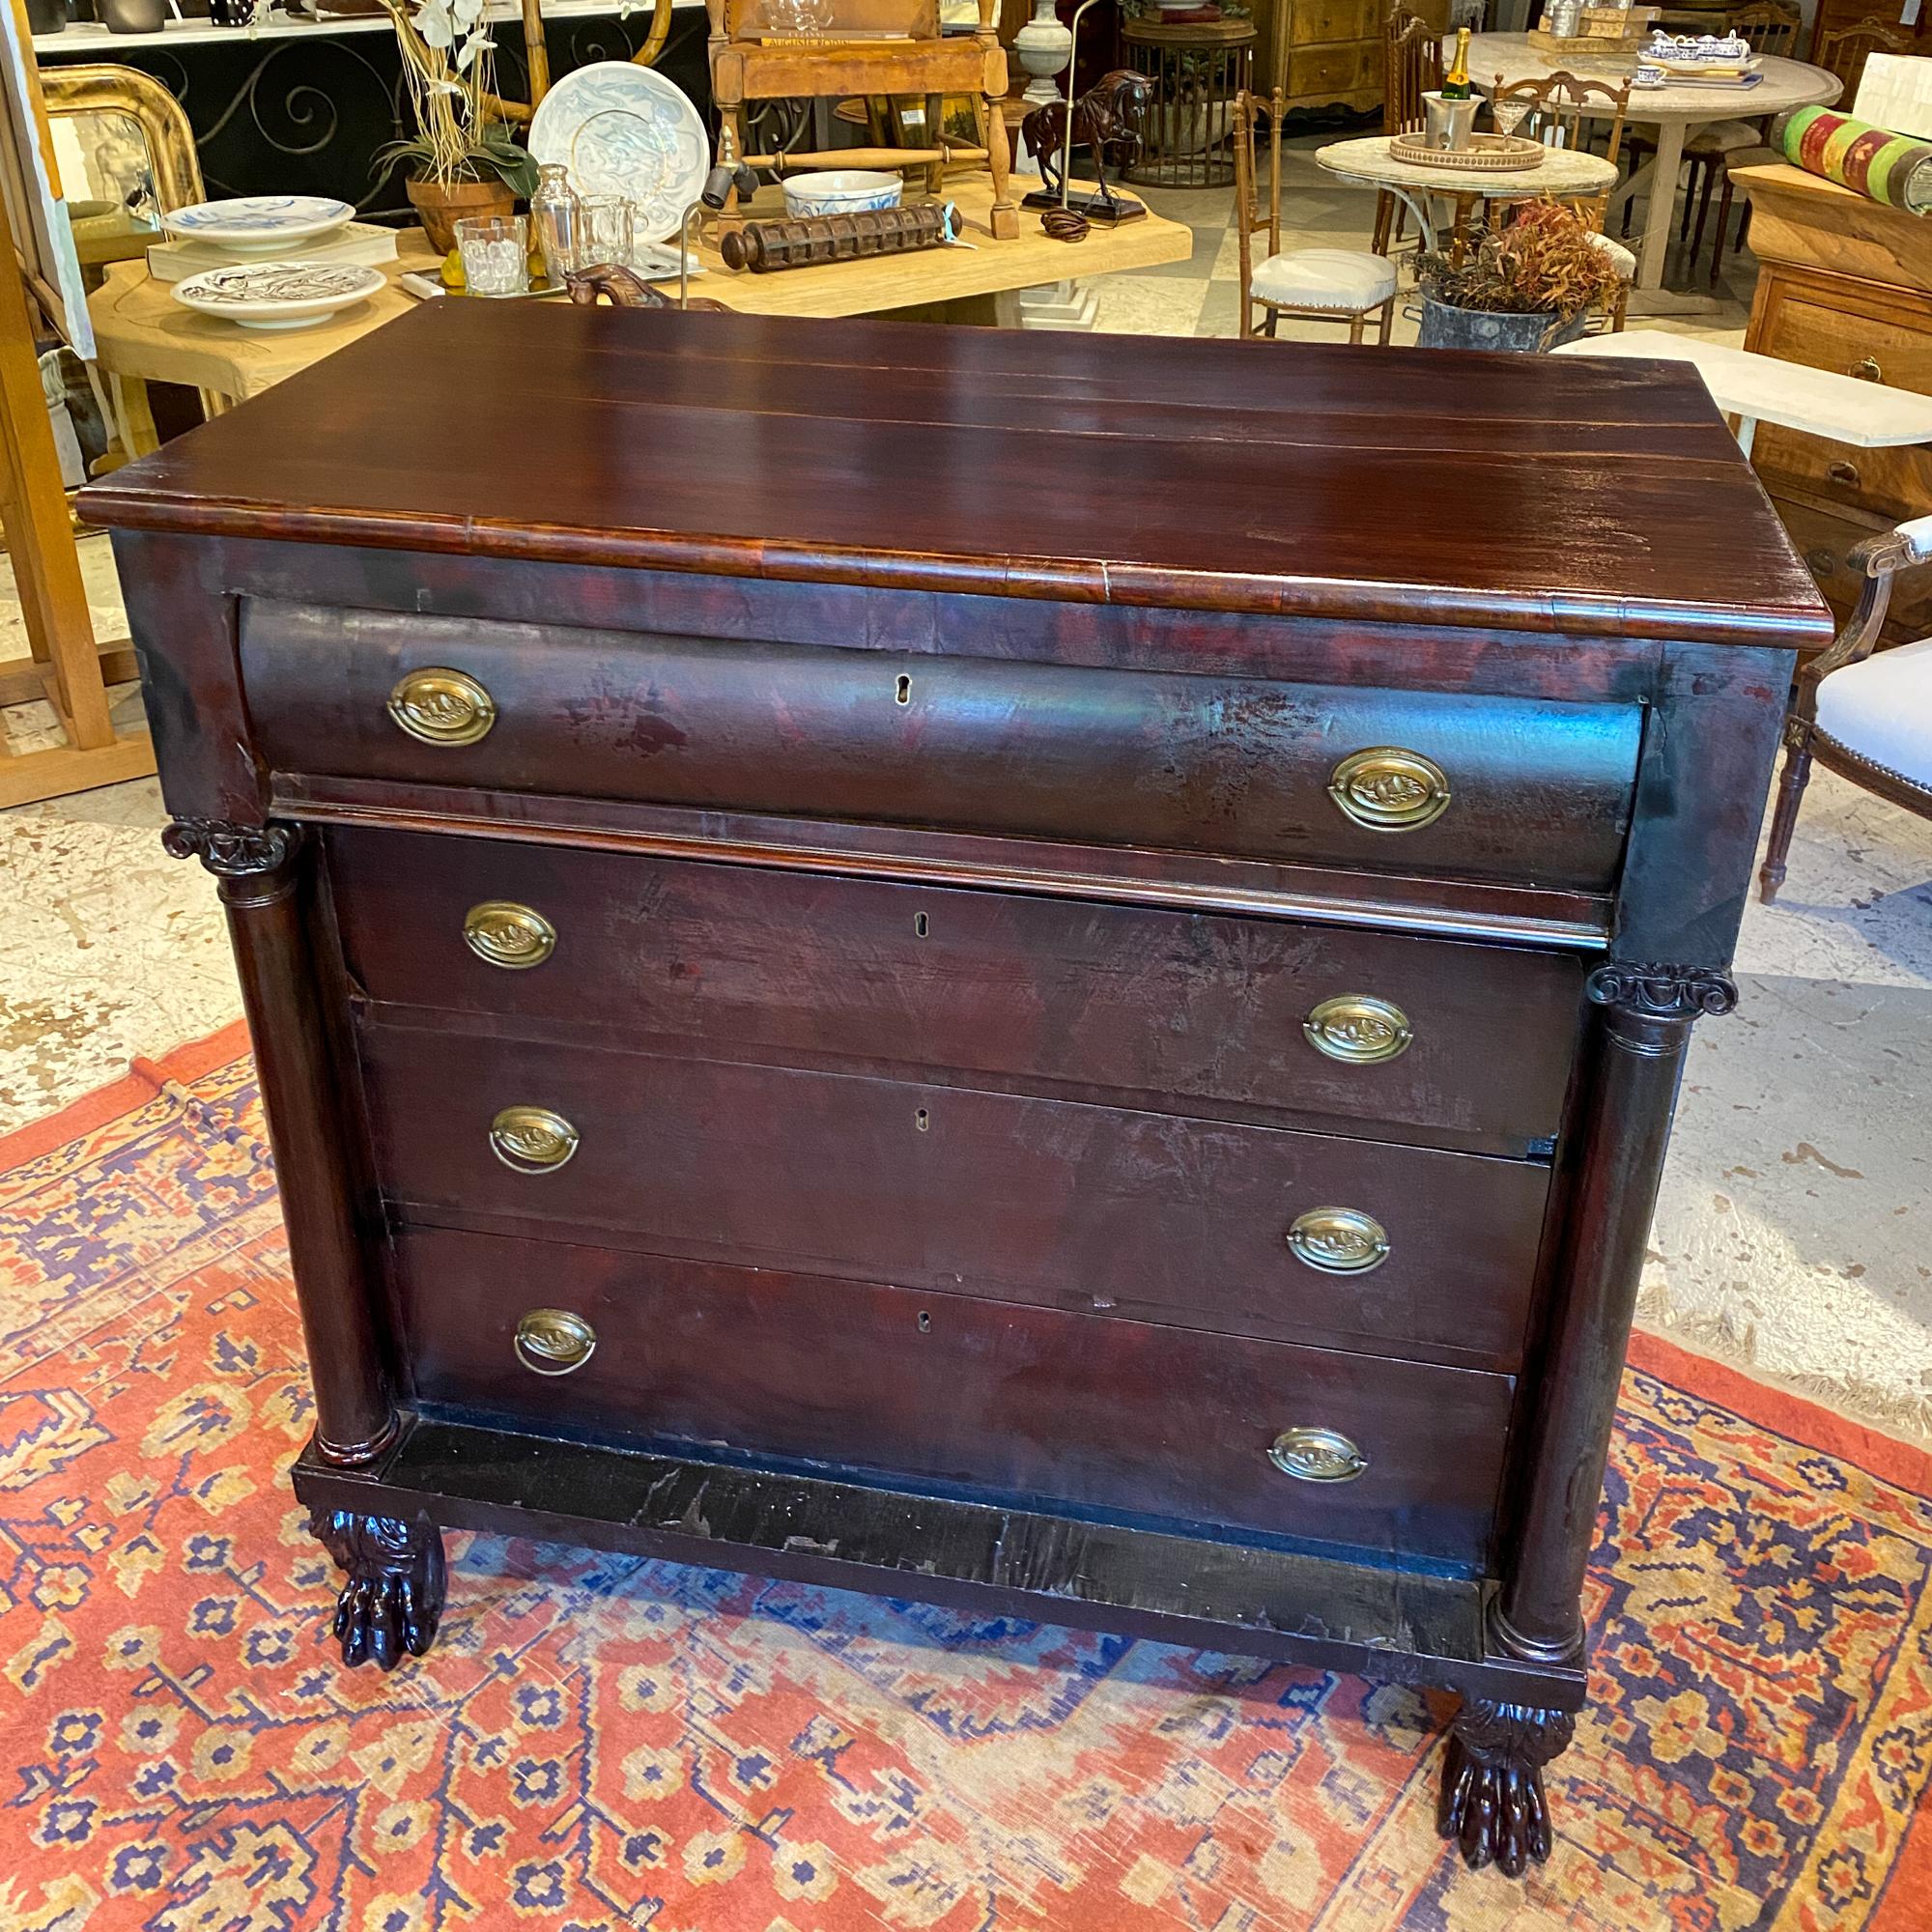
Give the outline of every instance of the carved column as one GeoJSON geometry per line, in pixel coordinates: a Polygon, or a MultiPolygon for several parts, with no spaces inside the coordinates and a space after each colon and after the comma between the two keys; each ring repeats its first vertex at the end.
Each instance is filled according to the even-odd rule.
{"type": "Polygon", "coordinates": [[[1556,1282],[1525,1465],[1534,1471],[1517,1526],[1516,1548],[1496,1631],[1505,1648],[1520,1657],[1556,1662],[1580,1656],[1583,1640],[1579,1603],[1599,1506],[1623,1362],[1681,1071],[1693,1021],[1734,1009],[1737,988],[1722,973],[1689,966],[1606,964],[1586,980],[1586,996],[1602,1009],[1591,1085],[1576,1139],[1584,1151],[1573,1193],[1564,1239],[1566,1264],[1556,1282]]]}
{"type": "MultiPolygon", "coordinates": [[[[1492,1638],[1500,1652],[1551,1664],[1580,1662],[1584,1641],[1580,1601],[1601,1496],[1621,1373],[1683,1061],[1694,1020],[1733,1010],[1737,989],[1719,972],[1687,966],[1610,964],[1590,974],[1585,992],[1602,1010],[1593,1055],[1591,1084],[1575,1135],[1583,1151],[1564,1237],[1567,1264],[1552,1289],[1553,1304],[1522,1465],[1531,1470],[1492,1638]]],[[[1575,1718],[1562,1710],[1469,1699],[1454,1720],[1446,1757],[1439,1825],[1474,1868],[1494,1861],[1511,1876],[1548,1858],[1551,1840],[1542,1769],[1572,1741],[1575,1718]]]]}
{"type": "Polygon", "coordinates": [[[367,1461],[389,1444],[398,1426],[356,1228],[354,1184],[344,1155],[346,1128],[306,928],[300,827],[182,819],[167,827],[162,842],[173,857],[198,857],[219,882],[265,1099],[317,1407],[316,1448],[327,1460],[343,1464],[367,1461]]]}

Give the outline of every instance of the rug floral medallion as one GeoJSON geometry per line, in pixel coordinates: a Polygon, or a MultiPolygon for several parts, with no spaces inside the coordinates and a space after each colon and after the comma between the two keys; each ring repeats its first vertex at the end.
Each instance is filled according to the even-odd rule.
{"type": "Polygon", "coordinates": [[[1932,1922],[1932,1461],[1699,1360],[1640,1338],[1627,1380],[1591,1593],[1593,1703],[1548,1780],[1559,1842],[1523,1884],[1465,1871],[1433,1831],[1445,1703],[1340,1676],[688,1568],[452,1535],[449,1606],[437,1648],[390,1674],[342,1669],[327,1639],[334,1573],[293,1504],[285,1473],[311,1422],[287,1260],[246,1039],[230,1029],[0,1145],[0,1932],[404,1932],[448,1927],[673,1932],[1925,1932],[1932,1922]]]}

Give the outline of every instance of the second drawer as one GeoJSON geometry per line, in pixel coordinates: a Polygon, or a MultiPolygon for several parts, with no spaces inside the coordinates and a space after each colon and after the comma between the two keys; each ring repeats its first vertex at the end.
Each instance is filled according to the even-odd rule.
{"type": "Polygon", "coordinates": [[[700,1259],[879,1280],[1199,1327],[1507,1368],[1519,1361],[1549,1180],[1542,1165],[918,1083],[689,1061],[370,1023],[360,1035],[379,1166],[386,1195],[412,1215],[550,1233],[570,1229],[700,1259]]]}
{"type": "Polygon", "coordinates": [[[1516,1153],[1557,1132],[1581,1012],[1585,962],[1566,954],[1390,935],[1271,919],[1227,917],[413,833],[331,829],[327,852],[351,975],[378,1001],[624,1032],[627,1040],[724,1058],[775,1058],[1003,1081],[1211,1114],[1219,1104],[1289,1114],[1318,1127],[1357,1121],[1398,1138],[1424,1137],[1482,1151],[1516,1153]],[[1381,1058],[1375,1038],[1323,1019],[1353,1000],[1402,1025],[1406,1043],[1381,1058]]]}

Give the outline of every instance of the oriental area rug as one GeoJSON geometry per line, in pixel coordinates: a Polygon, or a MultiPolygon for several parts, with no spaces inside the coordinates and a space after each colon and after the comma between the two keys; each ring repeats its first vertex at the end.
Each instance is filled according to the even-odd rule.
{"type": "Polygon", "coordinates": [[[1642,1338],[1626,1378],[1603,1535],[1592,1575],[1593,1704],[1549,1779],[1557,1847],[1523,1884],[1465,1871],[1433,1832],[1445,1706],[1355,1679],[630,1559],[452,1535],[449,1606],[436,1650],[388,1675],[342,1669],[327,1639],[334,1574],[293,1504],[283,1473],[309,1427],[298,1324],[246,1038],[231,1029],[0,1144],[0,1928],[7,1932],[396,1932],[437,1927],[675,1932],[1924,1932],[1932,1923],[1932,1467],[1921,1454],[1642,1338]]]}

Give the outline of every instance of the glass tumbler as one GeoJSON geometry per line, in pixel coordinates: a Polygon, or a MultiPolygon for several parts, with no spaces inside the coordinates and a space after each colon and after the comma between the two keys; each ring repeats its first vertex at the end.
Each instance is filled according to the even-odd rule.
{"type": "Polygon", "coordinates": [[[582,216],[582,232],[573,266],[580,270],[599,266],[627,267],[632,265],[634,208],[632,201],[615,195],[586,195],[579,198],[582,216]]]}
{"type": "Polygon", "coordinates": [[[494,215],[461,218],[453,224],[468,292],[471,296],[505,296],[523,293],[528,286],[527,243],[524,217],[494,215]]]}

